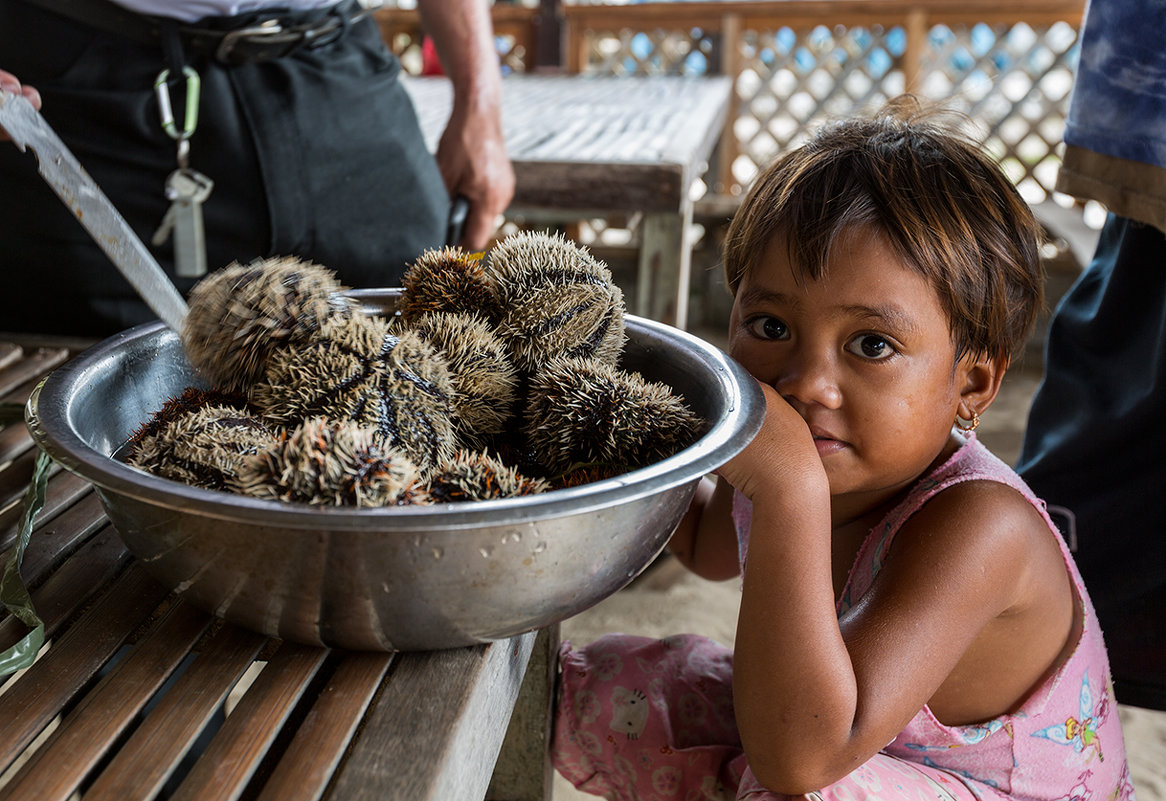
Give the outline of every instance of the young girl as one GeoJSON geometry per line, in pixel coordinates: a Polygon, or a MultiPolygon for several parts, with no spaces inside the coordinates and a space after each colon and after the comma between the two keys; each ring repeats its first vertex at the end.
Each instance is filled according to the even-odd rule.
{"type": "Polygon", "coordinates": [[[728,350],[762,384],[768,408],[762,430],[748,447],[699,487],[689,512],[669,548],[696,573],[714,579],[744,576],[735,649],[693,635],[654,640],[611,634],[577,651],[565,642],[553,753],[558,769],[579,788],[614,799],[768,799],[787,794],[839,799],[1028,799],[1098,801],[1133,798],[1106,654],[1093,610],[1068,551],[1041,503],[1012,471],[980,445],[972,431],[994,400],[1013,351],[1023,343],[1042,298],[1037,228],[1030,211],[999,167],[939,116],[904,97],[874,117],[833,125],[762,173],[731,224],[724,261],[733,297],[728,350]]]}

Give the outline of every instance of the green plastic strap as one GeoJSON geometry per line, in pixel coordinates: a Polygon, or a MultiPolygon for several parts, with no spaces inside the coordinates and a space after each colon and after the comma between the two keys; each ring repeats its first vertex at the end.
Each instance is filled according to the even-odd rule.
{"type": "Polygon", "coordinates": [[[52,462],[50,457],[42,449],[37,456],[33,476],[24,499],[24,510],[21,520],[18,540],[10,555],[0,582],[0,602],[14,616],[31,629],[19,642],[0,653],[0,678],[32,665],[44,641],[44,624],[35,612],[29,592],[20,575],[20,571],[24,553],[31,535],[35,518],[44,506],[47,481],[52,462]]]}

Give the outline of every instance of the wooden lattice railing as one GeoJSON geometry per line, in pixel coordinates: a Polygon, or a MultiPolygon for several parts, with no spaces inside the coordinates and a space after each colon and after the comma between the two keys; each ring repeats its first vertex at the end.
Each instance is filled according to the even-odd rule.
{"type": "Polygon", "coordinates": [[[1043,202],[1052,191],[1077,52],[1077,36],[1084,5],[1083,0],[1030,0],[1010,6],[992,0],[774,0],[767,2],[707,2],[645,3],[622,6],[570,5],[563,7],[568,32],[567,67],[572,72],[628,75],[721,73],[735,76],[736,106],[723,137],[716,191],[736,195],[764,163],[805,136],[825,119],[854,112],[908,90],[968,113],[980,127],[985,146],[998,157],[1029,202],[1043,202]]]}
{"type": "MultiPolygon", "coordinates": [[[[492,10],[502,66],[508,72],[532,71],[540,38],[545,43],[549,26],[562,24],[566,70],[577,73],[628,75],[673,74],[727,74],[735,77],[735,106],[727,124],[711,190],[733,197],[773,155],[799,142],[819,123],[909,91],[964,111],[980,125],[985,146],[999,158],[1030,203],[1044,202],[1052,192],[1077,51],[1077,40],[1084,0],[1029,0],[1011,5],[992,0],[774,0],[761,2],[650,2],[625,5],[565,4],[552,19],[542,5],[495,4],[492,10]]],[[[413,72],[420,69],[421,28],[416,11],[385,7],[376,12],[387,41],[413,72]]]]}
{"type": "MultiPolygon", "coordinates": [[[[539,16],[537,8],[521,5],[500,4],[492,6],[492,16],[496,43],[504,72],[527,72],[535,67],[534,55],[539,42],[539,16]]],[[[386,4],[376,9],[374,13],[383,35],[391,50],[400,58],[405,69],[415,74],[420,73],[423,61],[422,48],[424,33],[418,13],[414,8],[400,8],[386,4]]]]}

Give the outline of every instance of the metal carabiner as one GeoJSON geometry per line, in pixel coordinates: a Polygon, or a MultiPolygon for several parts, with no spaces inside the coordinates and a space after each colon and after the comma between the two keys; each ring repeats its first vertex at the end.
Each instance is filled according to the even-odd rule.
{"type": "Polygon", "coordinates": [[[192,67],[183,66],[183,74],[186,80],[186,90],[185,113],[183,129],[179,130],[175,123],[167,81],[170,75],[170,69],[161,70],[154,83],[154,89],[158,101],[162,127],[171,138],[181,142],[189,139],[194,132],[197,125],[199,99],[201,82],[198,74],[192,67]]]}

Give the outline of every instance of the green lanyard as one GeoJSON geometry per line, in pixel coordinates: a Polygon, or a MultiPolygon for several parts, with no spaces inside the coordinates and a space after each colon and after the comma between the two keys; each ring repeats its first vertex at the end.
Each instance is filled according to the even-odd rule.
{"type": "Polygon", "coordinates": [[[31,597],[20,573],[23,556],[31,534],[36,516],[44,506],[47,480],[52,460],[42,449],[37,455],[33,477],[25,496],[24,506],[17,543],[11,551],[0,582],[0,603],[14,616],[31,629],[21,640],[0,654],[0,678],[25,668],[33,663],[44,641],[44,624],[34,610],[31,597]]]}

